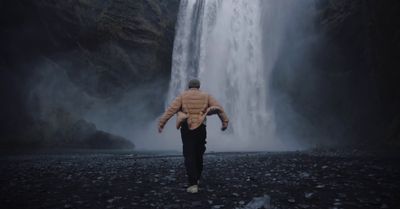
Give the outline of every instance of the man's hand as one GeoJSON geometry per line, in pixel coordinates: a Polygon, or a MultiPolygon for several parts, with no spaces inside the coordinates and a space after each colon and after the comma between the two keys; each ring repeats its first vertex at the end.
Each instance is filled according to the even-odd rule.
{"type": "Polygon", "coordinates": [[[158,132],[161,133],[163,129],[163,127],[159,126],[158,128],[158,132]]]}
{"type": "Polygon", "coordinates": [[[227,129],[228,125],[228,123],[224,122],[222,125],[221,130],[224,131],[227,129]]]}

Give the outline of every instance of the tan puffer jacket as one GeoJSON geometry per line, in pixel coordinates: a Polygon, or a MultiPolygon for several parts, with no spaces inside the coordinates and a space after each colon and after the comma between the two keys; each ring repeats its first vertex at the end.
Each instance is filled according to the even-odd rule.
{"type": "Polygon", "coordinates": [[[173,115],[179,111],[181,111],[188,114],[188,118],[187,121],[190,129],[192,130],[198,127],[202,124],[204,119],[204,115],[209,107],[214,106],[219,107],[221,111],[217,114],[221,120],[223,128],[226,128],[228,124],[228,118],[222,107],[220,105],[212,96],[196,88],[190,88],[177,97],[175,99],[172,103],[167,109],[161,117],[159,121],[159,128],[163,128],[167,122],[173,115]]]}

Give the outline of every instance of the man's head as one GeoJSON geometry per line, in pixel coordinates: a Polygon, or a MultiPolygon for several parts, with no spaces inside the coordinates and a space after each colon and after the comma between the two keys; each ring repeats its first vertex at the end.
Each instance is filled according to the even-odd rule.
{"type": "Polygon", "coordinates": [[[200,81],[197,79],[191,79],[188,84],[188,88],[198,88],[196,89],[200,88],[200,81]]]}

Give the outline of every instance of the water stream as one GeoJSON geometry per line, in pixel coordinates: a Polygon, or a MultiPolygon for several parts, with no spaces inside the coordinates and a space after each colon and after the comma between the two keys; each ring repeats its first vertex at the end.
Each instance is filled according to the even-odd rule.
{"type": "Polygon", "coordinates": [[[173,62],[169,92],[166,104],[170,103],[174,97],[187,88],[187,82],[192,78],[198,78],[201,82],[201,89],[210,93],[218,100],[225,109],[230,119],[230,128],[225,132],[219,131],[220,123],[216,116],[208,120],[208,142],[213,148],[220,149],[243,150],[249,149],[254,150],[264,150],[270,148],[276,149],[279,143],[274,134],[274,118],[272,109],[268,102],[268,85],[271,69],[266,67],[263,51],[262,8],[262,1],[256,0],[226,0],[222,1],[210,0],[182,0],[178,16],[173,54],[173,62]]]}

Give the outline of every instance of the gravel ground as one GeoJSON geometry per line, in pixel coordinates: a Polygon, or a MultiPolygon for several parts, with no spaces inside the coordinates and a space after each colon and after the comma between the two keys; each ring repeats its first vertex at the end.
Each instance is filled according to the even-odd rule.
{"type": "Polygon", "coordinates": [[[265,208],[364,208],[400,208],[400,158],[395,156],[377,156],[357,154],[332,154],[301,152],[274,152],[272,153],[210,153],[205,156],[205,167],[198,194],[187,194],[183,158],[179,155],[116,153],[41,154],[27,155],[9,155],[0,157],[0,175],[1,191],[0,202],[1,208],[7,209],[16,208],[20,209],[29,208],[171,208],[244,208],[248,209],[265,208]]]}

